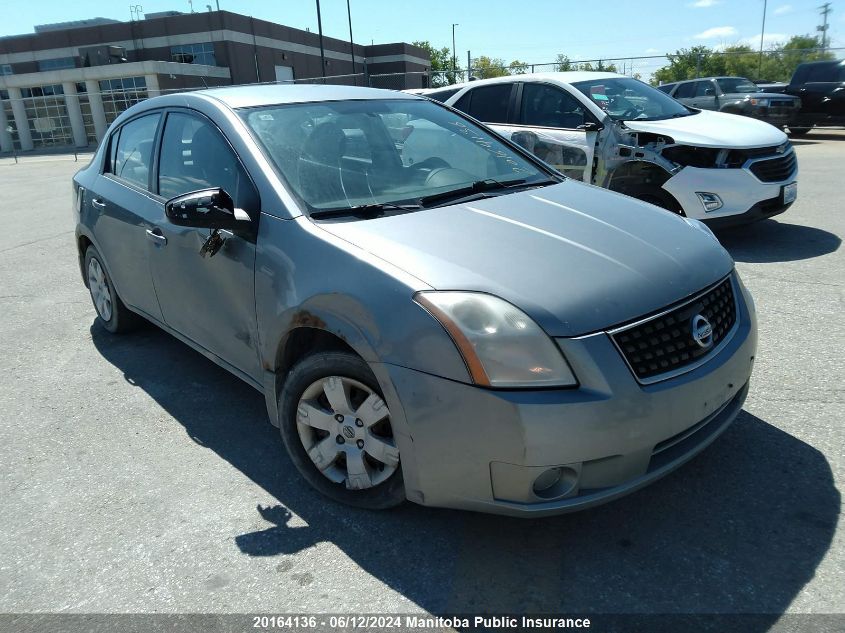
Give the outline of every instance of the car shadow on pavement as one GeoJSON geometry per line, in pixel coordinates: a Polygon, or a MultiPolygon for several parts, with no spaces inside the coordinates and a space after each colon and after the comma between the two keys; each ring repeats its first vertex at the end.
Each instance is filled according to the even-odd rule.
{"type": "Polygon", "coordinates": [[[841,246],[841,239],[837,235],[818,228],[788,223],[772,219],[762,221],[717,232],[718,239],[736,261],[751,263],[768,263],[809,259],[836,251],[841,246]]]}
{"type": "MultiPolygon", "coordinates": [[[[768,613],[743,627],[747,631],[766,631],[811,578],[831,544],[840,511],[840,498],[825,456],[807,443],[744,411],[716,443],[675,473],[639,492],[598,508],[551,518],[526,520],[420,507],[409,503],[393,511],[373,512],[354,509],[328,501],[306,485],[287,458],[276,430],[268,423],[262,395],[167,334],[151,326],[129,337],[115,337],[94,324],[90,333],[99,352],[124,374],[125,379],[148,393],[198,443],[215,452],[279,502],[253,510],[270,525],[265,529],[234,534],[234,545],[246,556],[275,558],[280,573],[296,573],[296,559],[284,559],[321,542],[330,542],[369,574],[431,613],[688,613],[768,613]]],[[[244,528],[255,524],[256,515],[245,508],[244,528]]],[[[332,575],[314,582],[345,582],[332,575]]]]}

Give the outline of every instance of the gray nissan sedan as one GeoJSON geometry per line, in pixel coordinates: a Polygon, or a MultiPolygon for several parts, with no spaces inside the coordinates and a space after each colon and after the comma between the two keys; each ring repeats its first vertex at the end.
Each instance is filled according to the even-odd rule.
{"type": "Polygon", "coordinates": [[[388,508],[408,499],[421,504],[524,516],[539,516],[580,509],[621,496],[656,480],[702,451],[733,422],[746,396],[757,343],[754,305],[726,252],[705,226],[640,201],[564,178],[545,164],[461,113],[420,97],[391,91],[335,86],[288,85],[225,88],[156,97],[130,108],[115,121],[90,164],[73,177],[76,241],[82,274],[102,326],[114,333],[128,331],[143,318],[159,326],[265,394],[269,414],[299,472],[315,489],[335,500],[366,508],[388,508]]]}

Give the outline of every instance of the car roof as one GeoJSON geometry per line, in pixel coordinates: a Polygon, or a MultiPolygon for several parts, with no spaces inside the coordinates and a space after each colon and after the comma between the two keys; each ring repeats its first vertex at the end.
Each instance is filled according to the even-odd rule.
{"type": "Polygon", "coordinates": [[[452,85],[444,88],[462,89],[466,87],[473,87],[495,83],[519,81],[547,81],[569,84],[594,79],[619,78],[628,78],[627,76],[616,73],[609,72],[589,71],[568,71],[564,72],[546,72],[519,74],[478,80],[452,85]]]}
{"type": "Polygon", "coordinates": [[[674,82],[670,82],[661,85],[672,85],[695,82],[700,81],[726,79],[739,79],[747,81],[752,81],[745,77],[739,76],[731,76],[726,75],[722,76],[715,76],[701,77],[693,79],[682,80],[674,82]]]}
{"type": "Polygon", "coordinates": [[[239,108],[293,103],[353,100],[406,99],[420,99],[415,95],[389,90],[350,86],[311,84],[262,84],[213,88],[186,93],[182,96],[197,95],[215,99],[234,109],[239,108]]]}

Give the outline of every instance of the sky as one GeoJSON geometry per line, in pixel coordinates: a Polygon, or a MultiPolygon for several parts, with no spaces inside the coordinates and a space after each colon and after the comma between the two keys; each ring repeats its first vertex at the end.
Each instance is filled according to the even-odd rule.
{"type": "MultiPolygon", "coordinates": [[[[743,42],[759,48],[764,1],[756,0],[606,0],[597,3],[580,0],[534,0],[515,4],[512,0],[391,0],[350,0],[354,41],[361,43],[427,40],[437,47],[452,47],[452,26],[454,22],[457,56],[465,66],[468,49],[474,58],[480,55],[537,64],[553,61],[559,52],[573,60],[658,55],[699,44],[717,47],[743,42]]],[[[131,2],[142,5],[144,12],[171,10],[191,11],[189,0],[129,0],[122,2],[95,0],[41,0],[37,3],[18,0],[0,0],[0,36],[32,32],[34,24],[98,17],[129,20],[131,2]]],[[[193,0],[194,11],[205,11],[208,3],[219,8],[304,29],[318,30],[315,0],[193,0]]],[[[765,44],[787,40],[791,35],[814,34],[820,21],[818,8],[824,0],[767,0],[765,44]]],[[[347,0],[320,0],[324,35],[348,40],[347,0]]],[[[830,35],[832,46],[845,46],[845,0],[831,0],[830,35]]],[[[634,62],[634,70],[646,75],[662,64],[663,60],[634,62]]]]}

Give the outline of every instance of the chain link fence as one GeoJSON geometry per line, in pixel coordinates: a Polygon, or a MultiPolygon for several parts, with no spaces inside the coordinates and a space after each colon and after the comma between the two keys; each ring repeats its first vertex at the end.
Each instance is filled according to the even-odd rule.
{"type": "Polygon", "coordinates": [[[430,73],[430,87],[440,87],[472,80],[531,73],[577,71],[601,71],[616,72],[658,85],[662,83],[713,76],[740,76],[759,83],[788,82],[794,70],[800,63],[841,58],[845,53],[845,48],[821,48],[781,49],[758,52],[747,50],[711,50],[702,48],[689,50],[684,54],[655,54],[640,56],[607,57],[587,59],[570,59],[560,55],[557,61],[531,64],[519,62],[504,65],[501,60],[485,58],[472,60],[469,69],[459,67],[454,70],[447,70],[430,73]]]}

